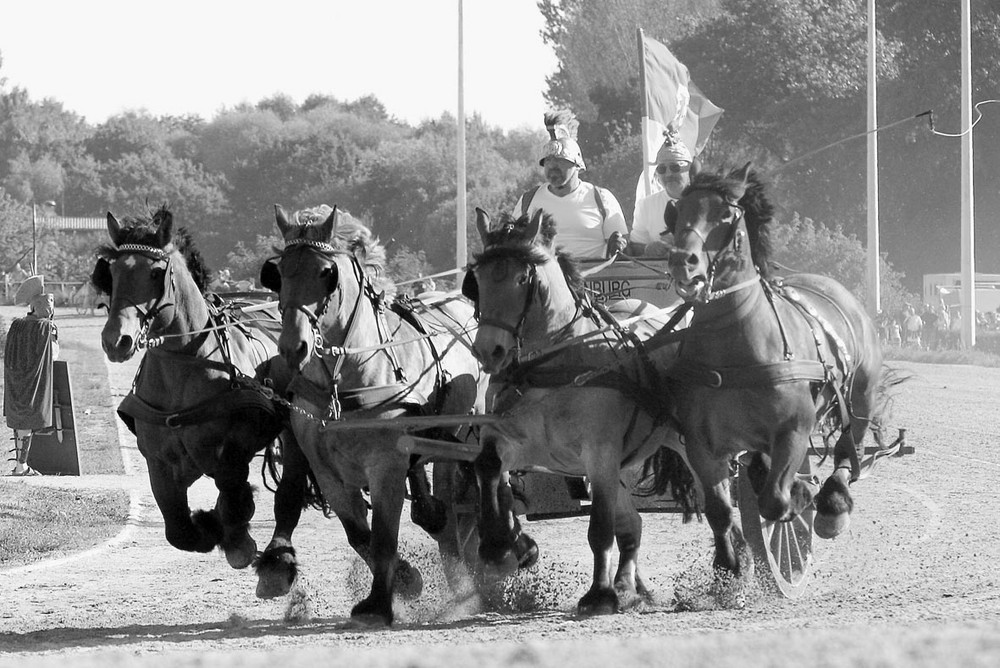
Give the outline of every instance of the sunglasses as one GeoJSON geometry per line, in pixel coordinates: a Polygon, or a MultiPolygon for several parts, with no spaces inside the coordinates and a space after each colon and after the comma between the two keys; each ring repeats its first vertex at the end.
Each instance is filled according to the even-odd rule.
{"type": "Polygon", "coordinates": [[[685,162],[681,163],[658,164],[655,170],[657,174],[664,174],[669,171],[675,173],[686,172],[690,170],[691,164],[692,163],[685,162]]]}

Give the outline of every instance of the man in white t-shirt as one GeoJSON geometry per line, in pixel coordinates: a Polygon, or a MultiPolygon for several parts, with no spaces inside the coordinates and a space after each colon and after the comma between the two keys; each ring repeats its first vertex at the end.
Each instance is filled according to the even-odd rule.
{"type": "Polygon", "coordinates": [[[664,188],[636,201],[629,249],[632,254],[657,257],[665,256],[667,249],[663,237],[667,232],[664,218],[667,207],[679,198],[695,172],[693,168],[695,163],[692,153],[676,133],[669,129],[664,133],[665,139],[656,156],[656,180],[664,188]]]}
{"type": "Polygon", "coordinates": [[[544,116],[550,139],[543,147],[540,164],[544,169],[546,183],[524,193],[513,208],[514,218],[532,214],[539,209],[552,216],[556,224],[555,243],[577,258],[602,259],[625,249],[627,243],[628,227],[619,203],[611,192],[580,179],[580,172],[586,168],[579,145],[573,137],[575,120],[570,113],[563,112],[544,116]]]}

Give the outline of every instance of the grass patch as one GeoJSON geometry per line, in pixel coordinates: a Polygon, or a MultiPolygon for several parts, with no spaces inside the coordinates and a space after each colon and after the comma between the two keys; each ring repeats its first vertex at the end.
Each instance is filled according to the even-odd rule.
{"type": "Polygon", "coordinates": [[[128,518],[129,502],[128,494],[120,490],[65,490],[0,478],[0,569],[10,568],[87,549],[116,535],[128,518]]]}

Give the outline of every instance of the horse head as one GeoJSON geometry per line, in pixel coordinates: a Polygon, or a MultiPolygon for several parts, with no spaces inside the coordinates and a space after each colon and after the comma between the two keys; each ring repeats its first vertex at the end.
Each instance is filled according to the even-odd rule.
{"type": "Polygon", "coordinates": [[[194,297],[200,296],[208,273],[184,229],[174,232],[172,213],[164,206],[149,216],[129,217],[120,222],[110,211],[107,215],[107,227],[111,243],[98,248],[98,259],[90,279],[97,290],[109,296],[108,318],[102,333],[102,345],[109,360],[122,363],[131,358],[142,344],[152,328],[162,329],[166,327],[165,313],[171,306],[176,314],[178,306],[178,274],[186,276],[194,297]],[[185,261],[174,263],[171,258],[176,254],[183,255],[185,261]]]}
{"type": "Polygon", "coordinates": [[[503,216],[496,227],[491,227],[491,218],[482,210],[477,208],[477,227],[483,240],[484,250],[476,255],[463,282],[463,294],[475,303],[479,321],[474,347],[474,352],[487,373],[497,373],[515,360],[525,341],[547,334],[553,326],[562,326],[561,317],[566,305],[573,312],[574,298],[562,273],[567,267],[572,275],[573,264],[555,250],[554,243],[555,225],[551,217],[537,210],[532,217],[524,216],[517,219],[503,216]],[[565,300],[553,302],[554,294],[567,296],[565,300]]]}
{"type": "Polygon", "coordinates": [[[725,288],[743,281],[756,274],[755,262],[762,272],[766,271],[767,238],[762,233],[772,214],[771,205],[763,198],[762,185],[748,164],[726,176],[704,172],[695,176],[678,201],[666,214],[667,229],[673,236],[673,243],[668,258],[668,268],[674,280],[678,294],[687,301],[710,300],[716,287],[725,288]]]}
{"type": "Polygon", "coordinates": [[[276,224],[286,244],[277,257],[265,262],[260,273],[260,281],[263,286],[277,293],[282,314],[282,331],[279,341],[279,351],[292,369],[301,369],[314,355],[317,345],[326,336],[336,337],[342,305],[359,297],[370,267],[379,268],[384,251],[372,238],[370,230],[348,214],[326,205],[298,211],[290,218],[281,206],[275,205],[276,224]]]}

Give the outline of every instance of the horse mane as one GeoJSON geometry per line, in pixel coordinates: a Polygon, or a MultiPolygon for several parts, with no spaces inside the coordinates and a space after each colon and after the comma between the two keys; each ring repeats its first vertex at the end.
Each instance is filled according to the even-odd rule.
{"type": "MultiPolygon", "coordinates": [[[[766,184],[756,170],[752,169],[747,174],[746,188],[738,203],[743,210],[753,262],[765,278],[771,274],[772,243],[770,231],[774,216],[774,208],[766,193],[766,184]]],[[[691,183],[684,189],[682,196],[696,190],[708,190],[714,192],[727,201],[731,202],[744,182],[736,175],[740,170],[735,169],[726,174],[721,170],[714,172],[703,171],[692,177],[691,183]]]]}
{"type": "MultiPolygon", "coordinates": [[[[548,260],[550,256],[531,239],[526,236],[529,223],[529,216],[525,214],[516,218],[505,212],[500,215],[498,225],[488,232],[484,244],[484,250],[473,255],[473,260],[469,265],[470,270],[482,264],[489,264],[505,260],[512,260],[519,263],[537,266],[548,260]]],[[[577,262],[571,254],[557,247],[555,255],[570,287],[578,293],[584,289],[584,280],[577,262]]],[[[539,235],[545,246],[551,246],[556,234],[557,228],[554,218],[547,213],[543,213],[539,230],[539,235]]]]}
{"type": "MultiPolygon", "coordinates": [[[[200,292],[204,293],[207,289],[211,272],[201,253],[195,245],[190,232],[183,226],[172,231],[170,243],[163,247],[158,238],[158,222],[156,222],[156,214],[169,214],[166,203],[155,212],[149,209],[142,213],[124,216],[120,219],[121,229],[121,243],[137,244],[170,250],[170,245],[183,256],[187,267],[200,292]]],[[[120,255],[116,244],[106,243],[99,246],[96,253],[99,258],[112,259],[120,255]]]]}
{"type": "MultiPolygon", "coordinates": [[[[389,300],[395,295],[396,287],[394,283],[386,274],[387,255],[385,248],[367,225],[348,211],[337,208],[336,229],[331,239],[325,241],[339,251],[363,258],[362,266],[376,291],[383,292],[389,300]]],[[[295,211],[291,220],[303,227],[303,236],[309,238],[310,228],[318,227],[330,216],[334,209],[325,203],[316,206],[295,211]]]]}

